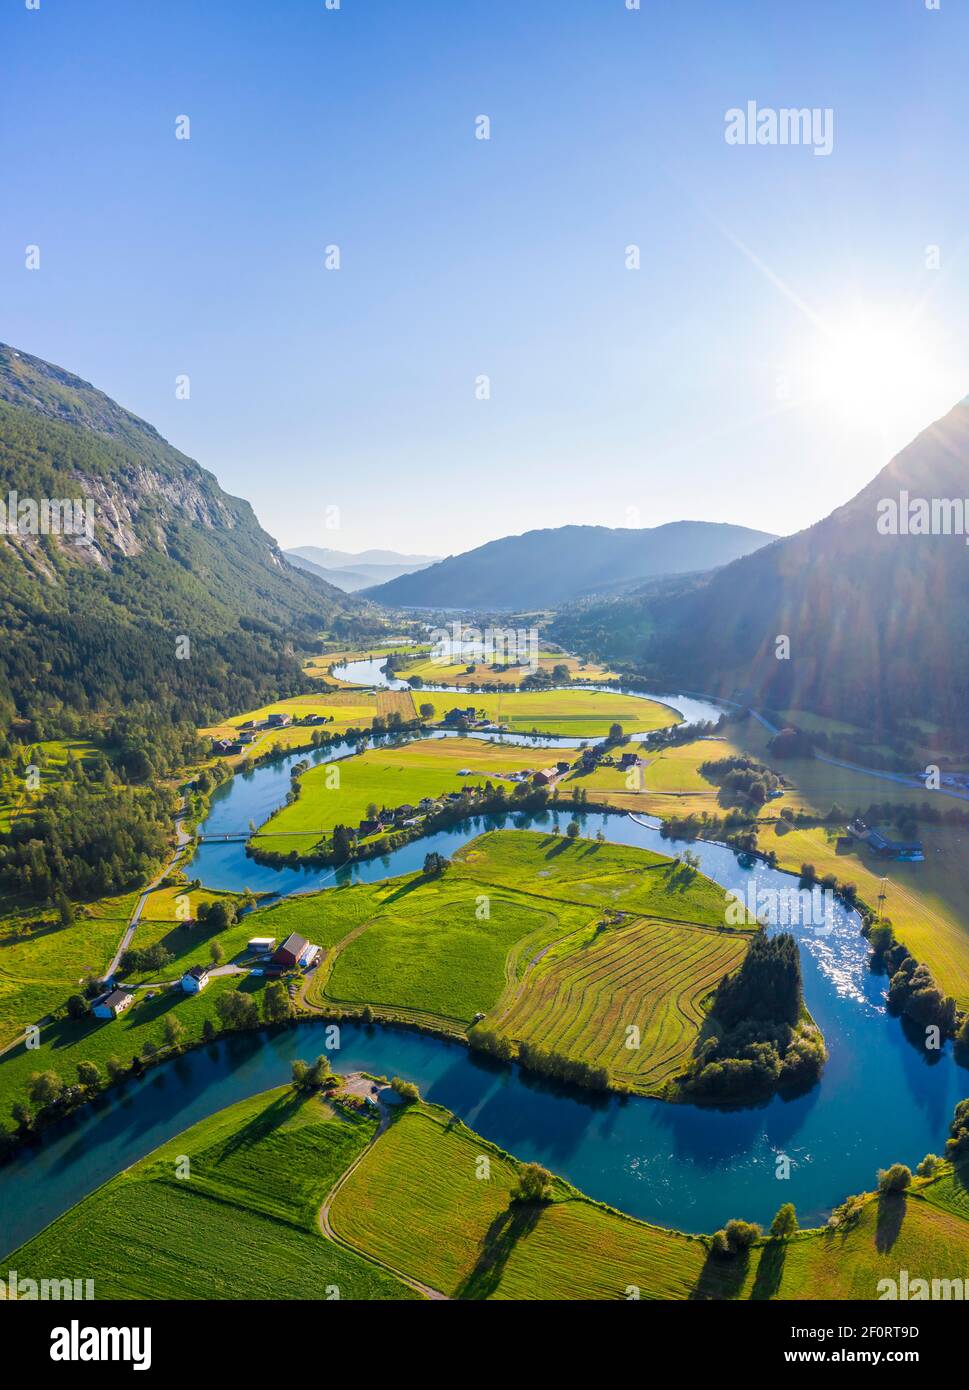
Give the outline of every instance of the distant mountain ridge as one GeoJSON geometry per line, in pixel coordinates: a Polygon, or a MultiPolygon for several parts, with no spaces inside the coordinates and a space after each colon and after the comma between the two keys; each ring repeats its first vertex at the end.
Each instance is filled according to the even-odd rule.
{"type": "Polygon", "coordinates": [[[413,573],[436,562],[437,557],[405,555],[385,550],[369,550],[357,554],[310,546],[289,549],[284,552],[288,560],[297,567],[318,575],[345,592],[353,592],[389,581],[403,574],[413,573]]]}
{"type": "Polygon", "coordinates": [[[953,514],[947,503],[969,498],[969,401],[963,401],[904,448],[850,501],[808,529],[782,539],[691,584],[581,608],[560,616],[553,630],[559,640],[627,662],[646,675],[777,709],[806,708],[856,723],[889,726],[899,720],[926,718],[950,727],[964,725],[969,684],[969,556],[964,529],[945,534],[884,534],[878,519],[906,502],[935,502],[941,514],[953,514]],[[782,636],[789,640],[790,657],[778,659],[782,636]]]}
{"type": "Polygon", "coordinates": [[[725,523],[681,521],[650,528],[632,529],[577,525],[530,531],[496,540],[364,592],[368,598],[392,606],[515,609],[556,607],[589,593],[661,575],[685,573],[717,567],[772,541],[773,535],[725,523]]]}

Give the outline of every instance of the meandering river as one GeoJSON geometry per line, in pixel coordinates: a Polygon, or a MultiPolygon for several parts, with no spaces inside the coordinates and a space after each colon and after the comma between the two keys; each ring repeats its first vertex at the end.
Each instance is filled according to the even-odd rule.
{"type": "MultiPolygon", "coordinates": [[[[969,1074],[955,1063],[950,1047],[927,1054],[884,1009],[885,980],[871,974],[856,915],[831,898],[826,927],[798,926],[807,1004],[826,1038],[830,1056],[821,1082],[803,1097],[727,1112],[637,1098],[591,1097],[527,1078],[517,1069],[477,1058],[463,1046],[398,1028],[344,1026],[335,1068],[400,1074],[417,1082],[426,1098],[447,1106],[482,1134],[523,1159],[536,1160],[565,1176],[588,1194],[644,1219],[689,1231],[710,1231],[735,1214],[767,1223],[782,1201],[794,1201],[802,1225],[818,1223],[848,1193],[872,1187],[876,1169],[896,1160],[914,1164],[928,1151],[941,1151],[955,1102],[969,1092],[969,1074]]],[[[0,1249],[11,1250],[93,1189],[196,1121],[244,1097],[287,1081],[293,1057],[311,1058],[324,1048],[324,1025],[310,1022],[278,1033],[231,1038],[156,1068],[47,1132],[42,1140],[0,1169],[0,1249]]],[[[457,828],[407,845],[383,858],[341,869],[276,869],[251,861],[240,843],[200,845],[188,869],[210,886],[289,893],[327,886],[347,878],[373,880],[418,869],[429,849],[449,854],[475,834],[500,826],[551,828],[554,816],[548,811],[536,816],[475,817],[457,828]]],[[[294,754],[233,779],[216,793],[203,830],[215,834],[262,822],[285,797],[293,763],[325,761],[349,750],[340,747],[294,754]]],[[[792,879],[758,862],[748,868],[726,846],[694,844],[703,872],[731,891],[790,890],[792,879]]],[[[657,828],[627,817],[591,812],[578,814],[585,836],[601,828],[609,840],[668,853],[685,847],[663,839],[657,828]]],[[[720,713],[706,702],[658,695],[694,721],[720,713]]],[[[770,893],[763,900],[770,918],[770,893]]]]}

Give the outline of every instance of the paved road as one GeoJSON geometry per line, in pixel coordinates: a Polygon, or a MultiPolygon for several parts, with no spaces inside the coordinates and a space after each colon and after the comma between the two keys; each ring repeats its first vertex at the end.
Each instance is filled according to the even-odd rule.
{"type": "Polygon", "coordinates": [[[189,836],[183,824],[186,808],[185,800],[183,797],[174,821],[176,840],[176,847],[174,853],[160,872],[145,889],[139,897],[119,946],[102,979],[107,981],[116,973],[122,956],[129,946],[148,897],[175,866],[189,842],[189,836]]]}

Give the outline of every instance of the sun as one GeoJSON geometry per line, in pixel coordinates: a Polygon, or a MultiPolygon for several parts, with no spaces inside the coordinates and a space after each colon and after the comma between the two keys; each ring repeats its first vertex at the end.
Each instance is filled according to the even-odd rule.
{"type": "Polygon", "coordinates": [[[798,396],[834,417],[833,422],[860,431],[880,431],[887,437],[918,432],[953,406],[966,389],[940,335],[929,323],[914,320],[912,315],[858,309],[839,319],[819,319],[804,355],[798,383],[798,396]]]}

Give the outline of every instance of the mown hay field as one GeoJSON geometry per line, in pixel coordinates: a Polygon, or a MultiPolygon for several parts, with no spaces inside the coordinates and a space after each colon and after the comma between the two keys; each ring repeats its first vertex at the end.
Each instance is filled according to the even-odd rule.
{"type": "Polygon", "coordinates": [[[329,1213],[335,1232],[356,1247],[453,1298],[575,1299],[628,1297],[629,1285],[638,1285],[644,1297],[686,1297],[702,1274],[707,1254],[703,1242],[636,1222],[586,1200],[559,1182],[551,1206],[512,1203],[520,1165],[437,1107],[421,1105],[406,1110],[376,1142],[339,1192],[329,1213]]]}
{"type": "Polygon", "coordinates": [[[645,918],[570,938],[558,956],[551,952],[523,979],[510,1002],[487,1018],[483,1024],[513,1039],[607,1069],[612,1084],[642,1093],[657,1094],[689,1065],[706,1015],[706,1002],[722,977],[740,967],[749,943],[749,935],[645,918]]]}
{"type": "Polygon", "coordinates": [[[410,722],[417,718],[414,695],[411,691],[395,690],[377,690],[375,694],[377,714],[386,720],[392,715],[398,715],[405,722],[410,722]]]}
{"type": "Polygon", "coordinates": [[[589,909],[528,899],[525,895],[451,874],[428,882],[417,876],[385,899],[381,909],[337,953],[330,975],[316,979],[310,997],[312,1002],[357,1005],[369,1003],[382,1012],[434,1023],[453,1023],[465,1029],[477,1013],[485,1013],[494,1006],[509,984],[509,954],[520,942],[527,941],[531,951],[589,922],[589,909]]]}

